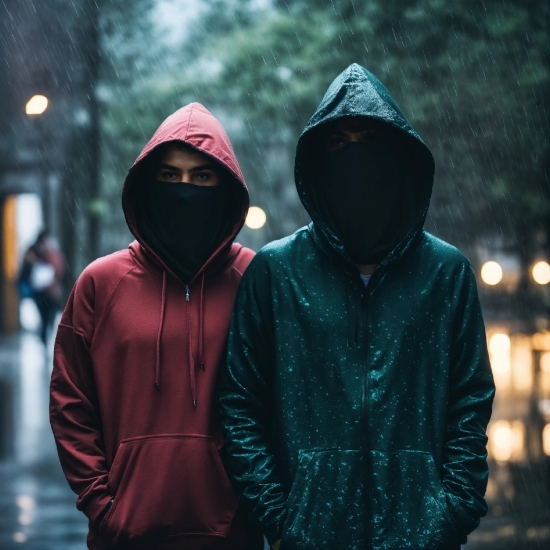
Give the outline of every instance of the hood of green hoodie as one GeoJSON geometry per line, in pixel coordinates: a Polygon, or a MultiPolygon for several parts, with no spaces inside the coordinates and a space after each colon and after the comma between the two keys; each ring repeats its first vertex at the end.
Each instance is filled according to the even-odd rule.
{"type": "Polygon", "coordinates": [[[403,172],[406,176],[405,196],[407,217],[403,237],[379,265],[384,266],[396,260],[408,250],[421,234],[429,205],[435,168],[433,156],[428,148],[413,128],[382,83],[370,71],[355,63],[346,69],[332,82],[320,104],[303,131],[297,145],[295,164],[295,178],[298,195],[313,221],[313,229],[320,237],[319,241],[342,257],[347,263],[353,263],[345,250],[342,242],[324,221],[316,210],[312,196],[315,186],[318,182],[315,175],[319,157],[319,144],[316,138],[324,125],[343,117],[364,117],[385,125],[395,146],[394,154],[400,159],[403,172]]]}

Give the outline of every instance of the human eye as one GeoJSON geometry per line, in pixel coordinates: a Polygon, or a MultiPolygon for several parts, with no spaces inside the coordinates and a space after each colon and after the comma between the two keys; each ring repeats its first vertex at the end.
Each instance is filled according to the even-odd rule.
{"type": "Polygon", "coordinates": [[[194,181],[198,184],[211,184],[216,182],[216,176],[214,172],[210,170],[205,170],[197,172],[193,175],[194,181]]]}
{"type": "Polygon", "coordinates": [[[326,143],[328,151],[329,150],[333,150],[338,149],[343,147],[347,144],[347,140],[341,135],[337,134],[334,134],[329,136],[326,143]]]}
{"type": "Polygon", "coordinates": [[[178,174],[177,174],[173,171],[165,169],[160,171],[160,178],[164,181],[176,181],[178,178],[178,174]]]}
{"type": "Polygon", "coordinates": [[[367,130],[369,131],[365,131],[361,137],[360,141],[366,142],[369,141],[378,139],[380,136],[378,132],[374,130],[367,130]]]}

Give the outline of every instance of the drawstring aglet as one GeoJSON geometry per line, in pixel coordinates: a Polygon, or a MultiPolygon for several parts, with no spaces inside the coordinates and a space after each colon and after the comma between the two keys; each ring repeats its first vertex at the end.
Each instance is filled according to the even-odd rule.
{"type": "Polygon", "coordinates": [[[193,400],[193,405],[196,409],[197,403],[197,401],[195,400],[193,400]]]}
{"type": "Polygon", "coordinates": [[[205,371],[205,367],[203,363],[200,364],[200,369],[203,371],[205,371]]]}
{"type": "Polygon", "coordinates": [[[155,382],[155,386],[156,390],[160,390],[160,384],[159,382],[155,382]]]}

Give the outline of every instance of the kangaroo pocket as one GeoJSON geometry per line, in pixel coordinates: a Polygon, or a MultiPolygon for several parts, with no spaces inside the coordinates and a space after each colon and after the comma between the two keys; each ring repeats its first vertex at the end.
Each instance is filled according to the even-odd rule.
{"type": "Polygon", "coordinates": [[[299,452],[299,461],[290,493],[287,500],[287,515],[283,529],[281,544],[281,550],[289,549],[311,550],[326,549],[326,550],[359,548],[363,540],[363,527],[365,522],[364,485],[364,455],[362,451],[350,450],[308,450],[299,452]]]}
{"type": "Polygon", "coordinates": [[[109,475],[109,488],[115,500],[101,526],[101,532],[107,543],[128,548],[149,548],[152,541],[187,535],[227,536],[237,505],[233,490],[226,474],[213,440],[205,436],[183,435],[155,435],[122,440],[109,475]]]}
{"type": "Polygon", "coordinates": [[[371,451],[373,481],[371,489],[373,537],[373,549],[392,549],[441,550],[454,541],[454,530],[448,512],[445,494],[433,458],[429,453],[417,451],[407,451],[387,452],[371,451]]]}

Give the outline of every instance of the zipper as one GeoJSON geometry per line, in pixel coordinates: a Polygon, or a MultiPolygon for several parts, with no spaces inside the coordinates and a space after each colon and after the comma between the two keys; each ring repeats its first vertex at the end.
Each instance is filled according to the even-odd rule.
{"type": "MultiPolygon", "coordinates": [[[[371,489],[372,481],[372,462],[371,447],[369,443],[369,431],[368,427],[370,422],[369,413],[369,379],[368,375],[370,367],[370,346],[369,323],[369,309],[368,305],[370,292],[365,286],[362,296],[363,308],[361,316],[362,337],[365,347],[363,377],[363,385],[362,416],[363,426],[363,447],[365,454],[365,478],[367,529],[366,530],[366,550],[372,550],[373,546],[372,537],[372,532],[373,518],[371,489]]],[[[369,282],[369,286],[373,285],[373,273],[369,282]]],[[[379,278],[379,274],[377,274],[377,279],[379,278]]]]}
{"type": "MultiPolygon", "coordinates": [[[[372,500],[371,496],[372,464],[371,447],[369,441],[369,426],[370,422],[369,413],[369,383],[370,355],[369,312],[369,297],[370,293],[367,287],[361,287],[361,298],[362,305],[360,317],[360,336],[359,340],[364,348],[362,355],[363,364],[362,375],[362,431],[363,447],[365,459],[365,466],[364,470],[366,515],[365,544],[365,549],[372,550],[372,500]]],[[[372,284],[372,275],[368,286],[372,284]]]]}
{"type": "Polygon", "coordinates": [[[189,285],[185,285],[185,290],[186,302],[190,302],[190,289],[189,285]]]}

